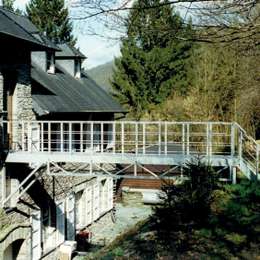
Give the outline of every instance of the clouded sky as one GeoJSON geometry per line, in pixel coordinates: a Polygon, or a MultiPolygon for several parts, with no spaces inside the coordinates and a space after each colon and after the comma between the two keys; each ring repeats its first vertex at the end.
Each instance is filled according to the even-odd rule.
{"type": "MultiPolygon", "coordinates": [[[[97,36],[87,35],[89,34],[84,33],[84,23],[77,22],[74,29],[74,34],[78,39],[77,43],[77,47],[79,47],[81,51],[88,57],[84,65],[87,68],[91,68],[107,62],[112,60],[116,56],[120,55],[119,44],[121,43],[114,41],[109,41],[108,39],[104,39],[97,36]]],[[[30,0],[15,0],[15,7],[24,10],[26,5],[30,0]]]]}

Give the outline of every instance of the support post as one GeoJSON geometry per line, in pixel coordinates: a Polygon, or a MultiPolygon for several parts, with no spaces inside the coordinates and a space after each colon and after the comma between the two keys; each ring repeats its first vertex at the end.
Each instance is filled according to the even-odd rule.
{"type": "Polygon", "coordinates": [[[135,162],[134,165],[134,176],[137,176],[137,162],[135,162]]]}
{"type": "Polygon", "coordinates": [[[242,159],[242,157],[243,153],[242,155],[243,151],[243,134],[241,130],[240,129],[239,136],[239,159],[241,162],[242,159]]]}
{"type": "Polygon", "coordinates": [[[237,170],[235,166],[232,166],[230,167],[231,175],[232,184],[236,184],[237,182],[237,170]]]}

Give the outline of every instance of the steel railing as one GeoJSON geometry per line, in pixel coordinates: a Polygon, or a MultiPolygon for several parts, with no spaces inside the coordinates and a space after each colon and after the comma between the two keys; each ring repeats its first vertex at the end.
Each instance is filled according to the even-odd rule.
{"type": "Polygon", "coordinates": [[[2,148],[13,151],[34,152],[88,153],[134,154],[139,155],[150,155],[167,156],[177,154],[185,156],[197,155],[210,157],[215,156],[229,156],[237,158],[247,163],[255,172],[259,172],[259,146],[253,138],[247,135],[245,131],[237,123],[221,122],[184,122],[142,121],[24,121],[14,122],[0,121],[1,131],[0,130],[2,148]]]}

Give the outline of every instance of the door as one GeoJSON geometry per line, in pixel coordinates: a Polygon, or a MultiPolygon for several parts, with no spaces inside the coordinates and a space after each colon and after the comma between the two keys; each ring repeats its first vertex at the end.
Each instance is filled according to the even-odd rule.
{"type": "Polygon", "coordinates": [[[42,232],[41,227],[42,229],[41,222],[41,213],[40,211],[36,211],[32,213],[31,218],[31,224],[32,228],[31,235],[31,252],[32,258],[33,260],[37,260],[41,258],[42,251],[41,246],[41,234],[42,232]]]}
{"type": "Polygon", "coordinates": [[[63,201],[56,203],[56,246],[60,245],[61,244],[65,241],[65,202],[63,201]]]}
{"type": "Polygon", "coordinates": [[[69,240],[74,241],[75,239],[75,220],[76,222],[75,215],[75,194],[73,193],[69,195],[69,196],[66,200],[66,235],[66,239],[69,240]]]}

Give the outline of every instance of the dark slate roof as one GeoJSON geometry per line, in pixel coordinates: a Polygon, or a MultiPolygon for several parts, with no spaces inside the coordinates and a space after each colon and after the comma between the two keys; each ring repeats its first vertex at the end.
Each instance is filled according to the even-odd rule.
{"type": "Polygon", "coordinates": [[[59,44],[58,46],[61,51],[61,52],[56,53],[56,55],[55,56],[59,58],[59,57],[62,58],[77,58],[86,59],[86,56],[83,54],[77,49],[75,47],[69,46],[66,44],[59,44]]]}
{"type": "Polygon", "coordinates": [[[59,50],[56,46],[42,36],[40,34],[37,28],[24,16],[18,15],[2,7],[0,7],[0,33],[24,40],[42,47],[46,49],[47,48],[56,49],[54,50],[59,50]]]}
{"type": "Polygon", "coordinates": [[[58,65],[56,67],[56,74],[50,74],[40,69],[37,65],[33,64],[32,71],[32,79],[37,83],[33,83],[33,105],[35,112],[41,115],[49,113],[78,112],[116,112],[121,113],[125,111],[113,98],[100,87],[84,72],[81,79],[76,79],[70,75],[58,65]],[[44,88],[40,90],[43,86],[44,88]]]}

